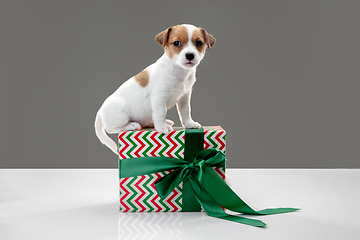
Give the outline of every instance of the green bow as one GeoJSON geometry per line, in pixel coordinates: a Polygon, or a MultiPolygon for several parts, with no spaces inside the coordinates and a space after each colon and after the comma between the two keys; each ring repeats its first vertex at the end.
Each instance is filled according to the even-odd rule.
{"type": "Polygon", "coordinates": [[[155,184],[158,195],[163,199],[167,197],[173,190],[177,186],[182,182],[188,182],[188,187],[190,187],[194,194],[196,199],[201,205],[207,214],[213,217],[258,227],[263,227],[267,225],[264,222],[235,215],[229,215],[221,208],[223,207],[235,212],[252,215],[265,215],[291,212],[299,210],[295,208],[285,208],[267,209],[259,211],[255,211],[250,207],[240,198],[232,190],[211,167],[218,167],[225,166],[226,157],[224,153],[216,149],[204,149],[198,153],[193,161],[188,161],[181,159],[177,159],[169,157],[144,157],[128,159],[123,159],[119,161],[120,173],[121,178],[131,177],[150,174],[162,171],[174,170],[172,172],[157,180],[155,184]]]}

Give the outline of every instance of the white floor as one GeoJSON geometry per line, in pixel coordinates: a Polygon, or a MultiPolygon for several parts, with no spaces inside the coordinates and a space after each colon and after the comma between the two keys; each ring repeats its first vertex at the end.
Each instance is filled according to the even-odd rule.
{"type": "Polygon", "coordinates": [[[275,169],[227,169],[227,182],[240,197],[256,210],[273,207],[294,207],[303,209],[298,212],[265,216],[249,216],[256,219],[260,219],[267,223],[267,227],[263,229],[212,218],[203,213],[118,213],[118,173],[117,169],[95,170],[4,170],[0,171],[0,239],[34,239],[38,240],[75,239],[158,239],[272,239],[360,239],[360,169],[352,170],[313,170],[275,169]]]}

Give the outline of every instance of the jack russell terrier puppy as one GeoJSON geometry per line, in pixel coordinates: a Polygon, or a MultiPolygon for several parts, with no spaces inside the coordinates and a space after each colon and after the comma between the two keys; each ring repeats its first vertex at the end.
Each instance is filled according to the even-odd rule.
{"type": "Polygon", "coordinates": [[[185,24],[171,27],[164,31],[156,35],[155,39],[165,50],[163,55],[155,62],[136,75],[125,82],[111,95],[106,99],[97,113],[95,121],[95,131],[97,136],[101,142],[117,154],[117,145],[106,133],[113,134],[117,134],[122,131],[133,130],[138,130],[144,127],[154,127],[159,132],[167,134],[171,132],[173,123],[171,120],[166,119],[167,110],[176,104],[180,120],[184,128],[199,128],[202,126],[193,120],[190,114],[191,111],[190,102],[192,87],[196,79],[195,75],[197,67],[204,56],[207,47],[209,48],[213,47],[216,41],[212,35],[207,33],[205,29],[196,27],[192,25],[185,24]]]}

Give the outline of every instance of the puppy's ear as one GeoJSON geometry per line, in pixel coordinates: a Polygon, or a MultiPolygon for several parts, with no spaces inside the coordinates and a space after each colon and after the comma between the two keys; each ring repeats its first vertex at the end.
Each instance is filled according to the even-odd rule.
{"type": "Polygon", "coordinates": [[[155,36],[155,40],[162,46],[165,47],[167,45],[169,38],[170,33],[172,29],[172,27],[169,27],[169,28],[161,32],[155,36]]]}
{"type": "Polygon", "coordinates": [[[216,39],[210,34],[206,32],[208,31],[204,30],[206,29],[200,28],[200,30],[205,40],[207,47],[210,48],[214,46],[216,42],[216,39]]]}

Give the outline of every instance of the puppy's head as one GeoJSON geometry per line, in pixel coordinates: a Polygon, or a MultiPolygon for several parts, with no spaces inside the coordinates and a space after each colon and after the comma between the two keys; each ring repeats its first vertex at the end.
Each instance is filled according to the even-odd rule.
{"type": "Polygon", "coordinates": [[[203,58],[205,54],[206,48],[210,48],[214,46],[216,39],[212,35],[207,33],[205,29],[196,27],[192,25],[185,24],[171,27],[167,29],[156,35],[155,40],[162,46],[163,46],[168,57],[174,61],[179,65],[184,68],[193,68],[197,66],[203,58]]]}

